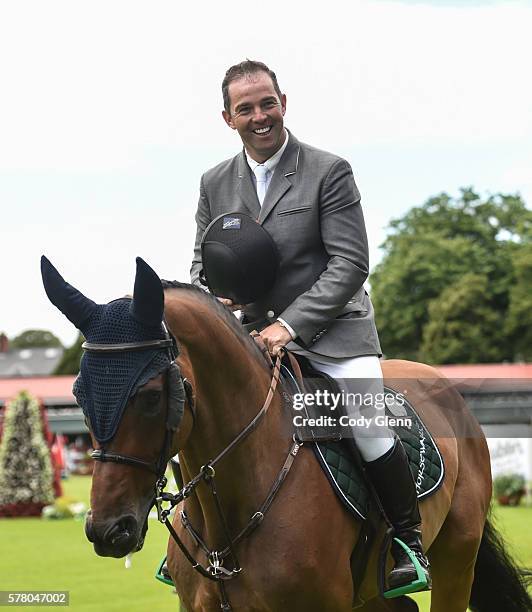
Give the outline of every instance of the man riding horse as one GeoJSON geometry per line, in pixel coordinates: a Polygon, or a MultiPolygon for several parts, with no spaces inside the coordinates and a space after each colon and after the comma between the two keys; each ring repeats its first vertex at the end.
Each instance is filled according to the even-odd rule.
{"type": "MultiPolygon", "coordinates": [[[[302,143],[284,127],[286,96],[281,93],[275,74],[264,63],[247,60],[228,69],[222,84],[224,106],[223,117],[229,128],[237,131],[243,143],[243,150],[235,157],[217,165],[202,176],[196,217],[197,231],[191,274],[193,284],[201,284],[203,267],[208,267],[202,244],[206,231],[221,215],[225,229],[240,227],[238,218],[222,217],[231,213],[250,214],[272,238],[278,255],[278,272],[272,287],[249,303],[239,304],[246,288],[227,285],[227,290],[215,292],[230,309],[243,311],[244,320],[255,324],[270,353],[274,356],[283,347],[306,357],[315,369],[336,378],[341,389],[360,397],[383,392],[382,372],[379,360],[381,353],[371,300],[362,286],[368,275],[368,246],[359,193],[349,163],[337,156],[302,143]]],[[[363,431],[353,427],[352,435],[383,509],[397,536],[417,556],[430,588],[429,563],[423,551],[416,489],[403,445],[387,427],[372,425],[363,431]]],[[[395,564],[387,580],[389,589],[405,587],[405,593],[418,576],[415,567],[406,551],[394,540],[392,551],[395,564]]],[[[233,254],[225,260],[221,251],[214,251],[211,256],[218,260],[218,270],[229,270],[238,263],[233,254]]],[[[347,405],[348,414],[356,415],[360,407],[347,405]]],[[[231,242],[247,239],[232,232],[231,242]]]]}

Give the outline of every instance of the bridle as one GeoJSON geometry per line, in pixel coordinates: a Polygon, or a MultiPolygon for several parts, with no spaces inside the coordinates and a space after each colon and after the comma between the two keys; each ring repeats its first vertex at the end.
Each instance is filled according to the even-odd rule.
{"type": "Polygon", "coordinates": [[[165,471],[173,433],[177,430],[182,418],[186,398],[194,416],[194,409],[192,388],[188,380],[182,376],[175,360],[179,353],[176,341],[164,324],[166,339],[113,344],[83,343],[82,348],[86,351],[97,353],[119,353],[127,351],[150,350],[156,349],[168,350],[171,363],[168,369],[168,388],[172,387],[172,381],[178,381],[174,388],[178,407],[171,406],[170,397],[168,402],[165,437],[158,461],[154,464],[138,458],[98,449],[92,452],[91,457],[98,461],[125,464],[146,469],[157,476],[154,499],[159,521],[164,524],[189,563],[202,576],[219,584],[222,612],[228,612],[232,609],[227,597],[224,582],[238,575],[242,570],[235,552],[236,544],[249,535],[263,520],[286,477],[303,443],[294,436],[286,458],[276,478],[259,508],[253,513],[244,528],[234,537],[229,533],[227,521],[219,500],[215,483],[215,466],[248,436],[254,431],[266,415],[274,397],[280,377],[281,365],[284,350],[280,351],[272,367],[272,375],[269,388],[264,402],[258,413],[218,455],[204,464],[198,473],[176,495],[164,491],[167,481],[165,471]],[[189,497],[202,481],[210,488],[227,544],[222,550],[211,550],[199,534],[192,526],[184,510],[180,514],[182,525],[210,562],[206,568],[194,558],[173,527],[169,519],[172,509],[189,497]],[[229,557],[232,561],[232,569],[223,567],[224,560],[229,557]],[[177,376],[171,375],[174,367],[177,376]]]}
{"type": "Polygon", "coordinates": [[[165,524],[172,537],[194,570],[207,579],[217,582],[220,588],[221,608],[222,612],[228,612],[232,609],[227,597],[224,583],[241,573],[242,569],[236,555],[235,545],[249,535],[263,520],[288,474],[295,458],[303,443],[294,437],[283,465],[259,508],[253,513],[247,523],[236,536],[232,536],[229,531],[226,518],[220,503],[215,483],[216,473],[214,467],[244,439],[255,430],[267,413],[276,391],[280,376],[281,362],[285,350],[281,350],[276,358],[268,391],[264,402],[258,413],[218,455],[203,465],[197,475],[193,478],[176,494],[165,492],[166,478],[162,476],[156,484],[156,504],[159,521],[165,524]],[[182,526],[205,555],[209,562],[207,568],[200,564],[192,555],[176,532],[168,518],[172,509],[190,496],[202,481],[209,486],[218,516],[227,544],[222,550],[210,549],[198,532],[192,526],[184,509],[180,513],[182,526]],[[223,563],[230,556],[232,561],[232,569],[224,568],[223,563]],[[164,508],[165,502],[170,507],[164,508]]]}

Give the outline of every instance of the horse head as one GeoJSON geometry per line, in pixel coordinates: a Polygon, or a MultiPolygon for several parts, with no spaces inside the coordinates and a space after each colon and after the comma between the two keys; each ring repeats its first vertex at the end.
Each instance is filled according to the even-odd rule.
{"type": "Polygon", "coordinates": [[[164,294],[160,278],[142,259],[138,257],[133,297],[120,298],[105,304],[97,304],[66,282],[44,255],[41,260],[41,269],[44,286],[49,299],[86,337],[79,375],[74,383],[73,392],[85,416],[95,450],[92,457],[96,460],[91,487],[91,509],[86,520],[85,531],[97,554],[103,556],[121,557],[142,547],[147,527],[147,518],[154,501],[155,483],[164,473],[167,462],[180,448],[185,401],[184,381],[175,360],[178,353],[177,344],[170,335],[163,320],[164,294]]]}

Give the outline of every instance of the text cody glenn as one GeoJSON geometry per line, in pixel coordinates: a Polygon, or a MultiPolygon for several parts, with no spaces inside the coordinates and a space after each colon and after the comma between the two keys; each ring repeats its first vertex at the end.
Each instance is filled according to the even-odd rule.
{"type": "Polygon", "coordinates": [[[305,416],[301,414],[293,416],[293,423],[295,427],[329,427],[334,428],[338,426],[345,427],[362,427],[368,429],[373,425],[379,427],[399,427],[411,429],[412,425],[412,421],[411,417],[398,417],[381,414],[374,416],[376,417],[368,418],[363,416],[351,417],[344,415],[337,418],[335,417],[323,415],[315,418],[305,416]]]}

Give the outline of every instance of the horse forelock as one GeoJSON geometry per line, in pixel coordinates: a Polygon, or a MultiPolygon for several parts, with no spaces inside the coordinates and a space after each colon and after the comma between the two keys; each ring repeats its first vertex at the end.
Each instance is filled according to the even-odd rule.
{"type": "Polygon", "coordinates": [[[183,290],[185,295],[189,295],[198,300],[207,306],[213,311],[213,315],[217,316],[230,327],[239,341],[248,349],[250,355],[266,367],[266,363],[257,345],[250,335],[249,335],[230,309],[221,302],[214,296],[196,285],[174,281],[161,280],[162,285],[164,290],[183,290]]]}

